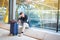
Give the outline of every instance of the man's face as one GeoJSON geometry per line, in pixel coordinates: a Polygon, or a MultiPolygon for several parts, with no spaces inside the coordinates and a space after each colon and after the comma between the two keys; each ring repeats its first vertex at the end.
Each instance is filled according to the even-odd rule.
{"type": "Polygon", "coordinates": [[[21,17],[24,17],[24,13],[23,14],[22,12],[21,17]]]}

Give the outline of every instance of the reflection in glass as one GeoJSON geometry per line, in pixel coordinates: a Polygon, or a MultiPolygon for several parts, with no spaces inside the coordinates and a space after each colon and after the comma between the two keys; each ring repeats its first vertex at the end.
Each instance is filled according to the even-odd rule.
{"type": "Polygon", "coordinates": [[[9,11],[9,0],[0,0],[0,22],[7,23],[8,23],[8,19],[9,11]]]}
{"type": "MultiPolygon", "coordinates": [[[[33,0],[28,3],[24,1],[21,2],[20,0],[21,3],[19,5],[17,2],[17,6],[18,5],[16,9],[17,13],[16,15],[20,15],[18,14],[22,11],[26,14],[28,15],[30,27],[33,27],[47,29],[56,30],[57,24],[57,1],[47,0],[49,1],[45,0],[43,1],[45,2],[41,2],[40,0],[33,0]],[[56,4],[56,5],[55,6],[55,4],[56,4]]],[[[18,17],[19,16],[16,16],[16,20],[18,17]]]]}

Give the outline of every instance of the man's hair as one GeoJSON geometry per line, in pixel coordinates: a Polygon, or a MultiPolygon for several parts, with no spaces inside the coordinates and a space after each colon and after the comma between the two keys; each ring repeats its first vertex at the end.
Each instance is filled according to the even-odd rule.
{"type": "Polygon", "coordinates": [[[20,12],[20,15],[24,13],[22,12],[20,12]]]}

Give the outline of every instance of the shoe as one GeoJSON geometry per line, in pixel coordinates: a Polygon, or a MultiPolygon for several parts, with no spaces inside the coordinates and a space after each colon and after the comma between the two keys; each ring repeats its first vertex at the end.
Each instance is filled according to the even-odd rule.
{"type": "Polygon", "coordinates": [[[19,37],[22,37],[20,36],[22,35],[18,34],[19,37]]]}
{"type": "Polygon", "coordinates": [[[10,36],[14,36],[11,34],[7,35],[10,36]]]}
{"type": "Polygon", "coordinates": [[[19,38],[20,37],[24,34],[20,33],[22,34],[18,34],[19,38]]]}
{"type": "Polygon", "coordinates": [[[21,33],[23,33],[22,31],[21,33]]]}

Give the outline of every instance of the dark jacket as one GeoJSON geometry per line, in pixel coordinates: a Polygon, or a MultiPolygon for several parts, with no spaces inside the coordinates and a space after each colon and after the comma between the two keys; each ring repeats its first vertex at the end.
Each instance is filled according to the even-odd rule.
{"type": "Polygon", "coordinates": [[[27,22],[28,17],[27,16],[26,14],[25,17],[21,17],[17,19],[20,20],[22,23],[27,22]]]}

